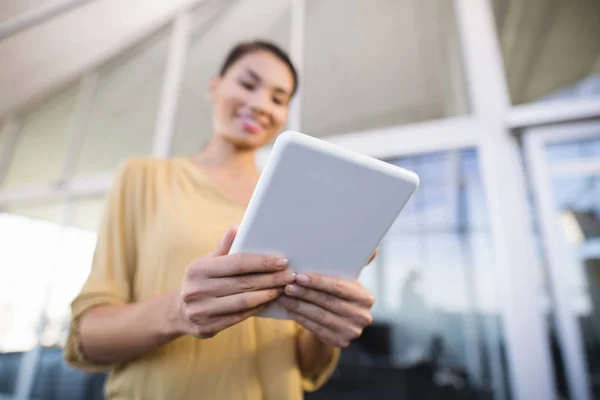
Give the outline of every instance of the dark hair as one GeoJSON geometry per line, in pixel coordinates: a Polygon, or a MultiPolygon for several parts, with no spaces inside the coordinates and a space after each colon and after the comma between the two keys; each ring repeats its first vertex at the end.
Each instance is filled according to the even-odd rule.
{"type": "Polygon", "coordinates": [[[288,66],[293,77],[293,89],[291,95],[294,95],[298,86],[298,75],[294,66],[287,53],[279,47],[273,43],[261,40],[254,40],[256,41],[244,42],[239,43],[231,49],[224,62],[219,72],[220,76],[223,76],[232,65],[246,54],[261,50],[267,51],[273,55],[288,66]]]}

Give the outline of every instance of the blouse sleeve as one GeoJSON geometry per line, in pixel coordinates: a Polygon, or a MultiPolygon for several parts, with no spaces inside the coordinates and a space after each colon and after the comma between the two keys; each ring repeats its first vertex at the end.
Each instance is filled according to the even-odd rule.
{"type": "Polygon", "coordinates": [[[80,325],[82,316],[89,310],[100,305],[120,305],[130,302],[132,295],[131,290],[136,262],[136,228],[139,209],[134,204],[136,187],[134,176],[136,168],[134,162],[130,160],[122,165],[118,170],[115,181],[107,195],[89,275],[80,292],[71,303],[71,321],[64,353],[65,360],[74,368],[90,372],[104,371],[115,367],[107,364],[97,365],[87,359],[81,350],[80,339],[80,325]]]}
{"type": "MultiPolygon", "coordinates": [[[[301,371],[302,385],[303,390],[309,392],[314,392],[320,388],[329,380],[336,368],[340,357],[341,351],[339,348],[335,348],[330,358],[327,362],[317,366],[312,371],[301,371]]],[[[300,332],[305,329],[297,323],[297,335],[300,335],[300,332]]]]}

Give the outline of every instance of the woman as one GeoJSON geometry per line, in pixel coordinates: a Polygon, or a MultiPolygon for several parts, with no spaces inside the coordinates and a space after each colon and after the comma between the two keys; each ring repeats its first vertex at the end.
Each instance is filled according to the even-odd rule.
{"type": "Polygon", "coordinates": [[[357,283],[314,274],[296,276],[288,270],[285,255],[227,255],[236,233],[235,223],[240,221],[259,176],[254,160],[258,148],[271,142],[286,123],[289,103],[298,85],[296,71],[285,53],[270,43],[257,41],[236,46],[228,56],[218,76],[210,81],[210,95],[213,106],[214,136],[205,149],[193,159],[131,159],[120,168],[116,182],[109,194],[90,274],[81,292],[72,303],[72,321],[64,357],[74,367],[90,371],[111,370],[105,391],[107,399],[300,399],[304,390],[314,391],[325,382],[335,367],[340,348],[348,345],[371,321],[372,295],[357,283]],[[275,300],[288,309],[293,321],[251,318],[275,300]]]}

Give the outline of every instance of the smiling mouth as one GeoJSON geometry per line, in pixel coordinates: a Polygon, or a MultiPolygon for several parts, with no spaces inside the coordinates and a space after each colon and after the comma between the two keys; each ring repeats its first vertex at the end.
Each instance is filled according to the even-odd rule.
{"type": "Polygon", "coordinates": [[[258,122],[252,118],[248,117],[239,117],[239,120],[243,128],[251,133],[259,133],[264,130],[264,127],[258,122]]]}

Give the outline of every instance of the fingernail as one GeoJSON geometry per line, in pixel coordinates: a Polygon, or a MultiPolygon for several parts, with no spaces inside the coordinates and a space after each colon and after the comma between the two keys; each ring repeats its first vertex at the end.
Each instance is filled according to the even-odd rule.
{"type": "Polygon", "coordinates": [[[289,294],[292,294],[297,293],[298,289],[296,286],[292,285],[286,285],[285,288],[285,292],[289,294]]]}
{"type": "Polygon", "coordinates": [[[286,283],[290,283],[295,281],[296,274],[294,272],[290,271],[288,271],[285,276],[285,281],[286,283]]]}
{"type": "Polygon", "coordinates": [[[286,258],[282,257],[278,257],[275,262],[275,265],[279,267],[285,267],[287,264],[288,266],[288,261],[286,258]]]}
{"type": "Polygon", "coordinates": [[[310,280],[308,276],[303,274],[298,274],[300,275],[296,275],[296,281],[299,283],[304,284],[308,284],[310,280]]]}

